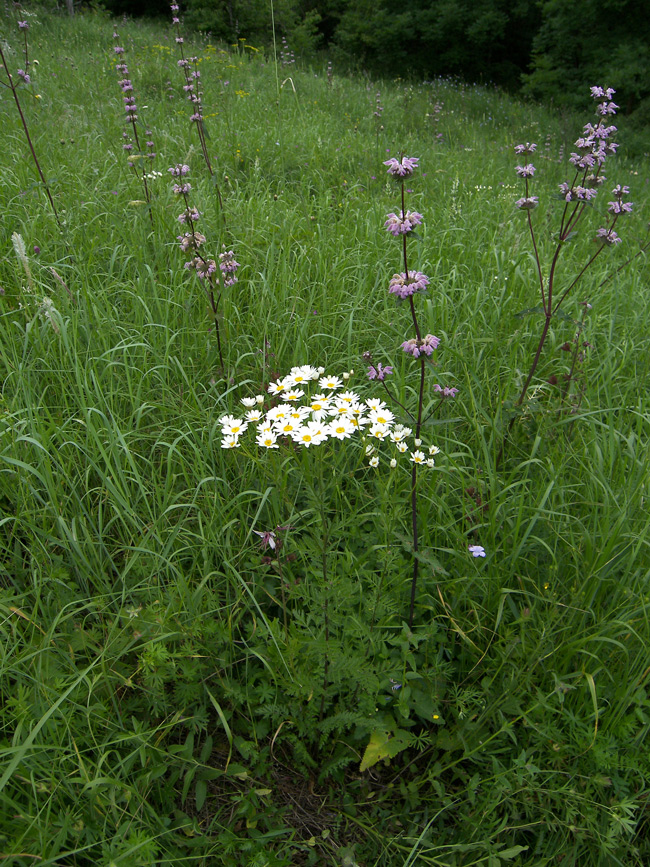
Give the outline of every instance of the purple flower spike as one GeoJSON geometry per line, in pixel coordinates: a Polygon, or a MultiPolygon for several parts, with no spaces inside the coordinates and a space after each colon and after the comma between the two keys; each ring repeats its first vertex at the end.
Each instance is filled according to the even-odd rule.
{"type": "Polygon", "coordinates": [[[519,177],[524,178],[528,178],[533,177],[535,172],[535,168],[532,164],[528,164],[524,166],[516,166],[516,171],[519,177]]]}
{"type": "Polygon", "coordinates": [[[425,275],[417,271],[409,272],[408,280],[405,273],[398,274],[394,274],[389,285],[389,292],[397,295],[400,299],[404,299],[418,292],[425,290],[429,283],[429,278],[425,275]]]}
{"type": "Polygon", "coordinates": [[[412,175],[419,162],[419,158],[402,157],[401,159],[393,158],[383,162],[384,165],[388,166],[388,173],[393,177],[401,179],[412,175]]]}
{"type": "Polygon", "coordinates": [[[598,228],[597,235],[594,240],[598,243],[603,243],[608,246],[614,246],[620,243],[621,239],[613,229],[604,228],[598,228]]]}
{"type": "Polygon", "coordinates": [[[539,203],[537,196],[531,196],[518,199],[515,203],[516,207],[523,210],[531,210],[537,207],[539,203]]]}
{"type": "Polygon", "coordinates": [[[384,381],[387,376],[393,374],[393,368],[389,366],[382,367],[381,363],[377,363],[377,367],[370,365],[368,372],[368,379],[373,380],[384,381]]]}
{"type": "Polygon", "coordinates": [[[514,149],[516,155],[529,155],[535,152],[538,146],[534,143],[526,142],[528,143],[516,145],[514,149]]]}
{"type": "Polygon", "coordinates": [[[433,384],[433,390],[437,393],[441,394],[443,398],[453,398],[458,394],[458,389],[454,387],[443,387],[438,384],[433,384]]]}
{"type": "Polygon", "coordinates": [[[401,217],[394,213],[389,213],[384,226],[389,233],[396,237],[409,233],[415,229],[423,220],[422,215],[417,212],[413,212],[407,211],[405,215],[402,210],[401,217]]]}
{"type": "Polygon", "coordinates": [[[168,170],[173,177],[180,177],[184,176],[188,174],[190,170],[190,166],[183,164],[178,164],[173,167],[169,168],[168,170]]]}

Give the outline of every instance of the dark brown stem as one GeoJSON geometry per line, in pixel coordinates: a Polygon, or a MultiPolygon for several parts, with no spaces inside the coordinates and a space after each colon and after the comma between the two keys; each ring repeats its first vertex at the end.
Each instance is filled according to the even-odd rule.
{"type": "Polygon", "coordinates": [[[47,182],[43,173],[30,136],[26,120],[23,113],[15,85],[7,64],[1,44],[0,45],[0,56],[8,78],[10,87],[18,110],[29,147],[36,167],[44,187],[60,230],[62,230],[62,225],[47,182]]]}

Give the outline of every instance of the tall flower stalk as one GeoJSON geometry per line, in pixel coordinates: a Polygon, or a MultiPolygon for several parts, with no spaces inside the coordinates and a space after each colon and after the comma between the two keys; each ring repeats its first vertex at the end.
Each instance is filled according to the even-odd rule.
{"type": "Polygon", "coordinates": [[[25,67],[17,70],[16,74],[18,82],[13,78],[0,39],[0,58],[7,77],[6,85],[11,90],[33,160],[49,201],[57,223],[61,230],[62,226],[49,185],[46,179],[37,156],[20,100],[18,89],[21,82],[29,84],[31,80],[29,69],[29,61],[27,35],[29,24],[26,20],[17,22],[19,30],[24,36],[24,45],[25,67]]]}
{"type": "MultiPolygon", "coordinates": [[[[420,448],[422,427],[446,399],[456,395],[457,389],[435,384],[432,389],[440,395],[440,399],[425,419],[424,414],[425,384],[427,366],[431,366],[431,357],[440,343],[439,337],[431,334],[423,335],[418,319],[414,296],[425,291],[430,281],[426,275],[409,266],[407,239],[424,220],[421,214],[407,210],[405,182],[412,176],[418,166],[419,158],[402,156],[385,161],[389,174],[400,185],[401,201],[401,212],[388,214],[384,227],[386,231],[400,241],[404,272],[394,274],[389,284],[389,292],[395,295],[399,301],[407,301],[415,336],[408,339],[401,344],[402,350],[416,361],[419,369],[418,374],[417,404],[413,413],[398,401],[386,384],[386,376],[392,373],[392,368],[379,365],[371,365],[368,372],[369,378],[381,381],[390,397],[407,415],[414,427],[416,449],[411,455],[411,474],[410,497],[413,564],[409,609],[409,629],[413,624],[419,565],[418,488],[418,469],[428,462],[420,448]]],[[[366,360],[372,361],[370,354],[366,354],[366,360]]]]}
{"type": "MultiPolygon", "coordinates": [[[[142,184],[145,197],[149,210],[149,216],[153,227],[153,214],[151,206],[151,198],[147,175],[147,164],[155,159],[154,143],[151,137],[151,131],[147,130],[145,134],[147,139],[144,143],[148,150],[144,150],[138,127],[138,111],[135,99],[133,84],[129,76],[129,69],[124,60],[125,49],[116,44],[113,50],[120,62],[116,66],[116,70],[122,76],[118,83],[122,92],[125,112],[125,121],[128,128],[122,134],[124,141],[122,146],[128,160],[128,166],[135,174],[142,184]]],[[[120,38],[116,30],[112,35],[116,41],[120,38]]]]}
{"type": "MultiPolygon", "coordinates": [[[[535,143],[518,144],[514,152],[525,159],[516,168],[517,176],[524,181],[524,195],[514,203],[518,209],[525,212],[534,255],[544,322],[533,361],[515,404],[518,408],[523,404],[539,363],[553,317],[557,314],[564,301],[605,248],[617,245],[622,241],[615,230],[619,218],[632,210],[632,204],[623,200],[629,193],[629,187],[618,185],[614,187],[605,224],[598,229],[594,240],[598,246],[575,277],[566,281],[564,286],[558,287],[558,262],[563,248],[576,232],[606,179],[602,171],[607,159],[615,154],[618,146],[612,139],[617,127],[607,123],[618,107],[611,99],[615,91],[611,88],[591,87],[591,95],[598,102],[597,109],[598,120],[596,124],[588,123],[584,126],[583,133],[575,142],[577,150],[571,154],[570,162],[574,168],[572,179],[559,185],[560,198],[564,201],[556,244],[545,276],[532,214],[539,202],[538,197],[531,195],[531,186],[536,167],[528,160],[538,148],[535,143]]],[[[507,438],[515,417],[510,422],[497,458],[497,467],[502,459],[507,438]]]]}
{"type": "MultiPolygon", "coordinates": [[[[177,3],[171,3],[170,8],[172,15],[172,22],[175,29],[175,41],[179,50],[180,58],[177,62],[178,67],[182,70],[185,82],[183,89],[187,99],[192,105],[191,122],[195,125],[204,161],[210,175],[214,180],[214,170],[209,156],[202,104],[201,73],[198,67],[198,57],[193,56],[186,59],[184,49],[184,38],[181,31],[179,14],[180,8],[177,3]]],[[[226,227],[226,219],[221,192],[218,183],[214,183],[223,221],[226,227]]]]}
{"type": "Polygon", "coordinates": [[[219,319],[219,310],[222,294],[222,289],[230,287],[239,282],[236,273],[240,265],[235,259],[234,251],[224,248],[222,253],[218,256],[219,264],[213,259],[205,257],[200,250],[206,242],[205,236],[196,230],[196,224],[201,216],[197,208],[191,205],[189,197],[191,186],[185,179],[189,172],[189,166],[185,164],[178,164],[168,169],[174,181],[173,192],[183,200],[184,210],[178,216],[178,221],[188,229],[178,237],[181,249],[189,258],[185,265],[186,269],[195,271],[199,279],[203,282],[213,318],[218,351],[221,368],[225,370],[222,348],[219,319]]]}

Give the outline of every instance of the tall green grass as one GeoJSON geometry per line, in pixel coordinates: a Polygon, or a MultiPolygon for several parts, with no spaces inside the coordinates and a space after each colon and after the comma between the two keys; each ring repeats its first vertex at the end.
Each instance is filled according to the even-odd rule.
{"type": "MultiPolygon", "coordinates": [[[[443,81],[419,85],[382,81],[383,131],[373,116],[377,83],[335,76],[331,88],[323,66],[294,70],[277,93],[272,59],[242,44],[223,48],[199,41],[207,131],[240,268],[240,281],[225,297],[223,326],[229,374],[222,378],[203,288],[184,271],[168,165],[188,161],[202,230],[216,254],[222,239],[218,203],[190,127],[170,31],[131,22],[122,30],[141,111],[158,144],[152,228],[121,151],[122,102],[112,67],[112,24],[101,15],[30,18],[35,90],[23,92],[31,131],[65,227],[60,234],[28,157],[19,121],[3,94],[1,314],[0,496],[1,680],[0,850],[6,865],[295,864],[428,865],[641,865],[648,862],[649,570],[648,266],[642,256],[603,283],[643,243],[649,166],[617,157],[610,180],[630,185],[636,213],[622,231],[624,245],[601,256],[566,313],[578,319],[580,299],[593,303],[584,334],[593,347],[584,364],[586,392],[577,415],[564,412],[549,378],[569,370],[560,346],[575,335],[575,323],[556,320],[535,381],[535,399],[513,429],[503,464],[496,462],[508,416],[532,359],[541,322],[518,313],[536,303],[534,268],[517,199],[512,145],[524,139],[540,142],[539,175],[549,190],[536,214],[554,230],[554,185],[565,179],[564,155],[585,120],[518,103],[496,91],[443,81]],[[323,365],[331,374],[354,369],[350,387],[366,390],[362,352],[396,365],[405,395],[414,386],[398,346],[411,333],[406,313],[385,290],[400,257],[380,227],[397,202],[380,163],[402,149],[421,158],[408,203],[426,216],[414,264],[432,279],[422,305],[423,328],[441,337],[436,377],[461,391],[426,434],[443,449],[421,499],[421,579],[413,634],[406,627],[410,573],[408,473],[382,465],[373,472],[355,449],[262,456],[222,451],[219,418],[295,364],[323,365]],[[285,527],[282,550],[265,561],[254,531],[285,527]],[[359,773],[367,745],[386,732],[385,759],[359,773]],[[17,231],[29,253],[30,282],[11,244],[17,231]],[[427,116],[436,101],[444,102],[437,141],[427,116]],[[485,562],[468,557],[473,541],[487,548],[485,562]]],[[[563,263],[568,276],[585,258],[591,236],[585,231],[563,263]]]]}

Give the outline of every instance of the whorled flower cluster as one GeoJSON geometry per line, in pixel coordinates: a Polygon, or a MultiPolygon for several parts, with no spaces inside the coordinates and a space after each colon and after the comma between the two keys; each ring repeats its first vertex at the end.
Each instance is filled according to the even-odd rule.
{"type": "Polygon", "coordinates": [[[264,394],[243,398],[241,402],[246,411],[242,416],[224,415],[219,421],[222,433],[221,448],[226,449],[241,447],[241,437],[252,427],[255,433],[255,444],[262,449],[277,449],[295,444],[305,448],[320,445],[329,440],[361,439],[370,466],[378,466],[380,462],[379,448],[381,443],[391,444],[394,450],[389,462],[391,467],[396,466],[399,455],[408,454],[411,462],[434,468],[435,456],[440,450],[436,445],[429,445],[425,454],[421,440],[414,438],[411,445],[412,429],[395,422],[395,416],[382,400],[377,398],[363,399],[357,392],[347,389],[350,373],[334,376],[325,374],[324,368],[302,365],[291,369],[288,375],[271,383],[264,394]],[[273,405],[265,409],[270,397],[273,405]]]}
{"type": "MultiPolygon", "coordinates": [[[[569,162],[577,169],[572,183],[564,182],[559,185],[560,195],[567,204],[585,205],[593,200],[605,179],[601,171],[608,157],[614,155],[618,147],[616,142],[611,141],[611,137],[617,130],[616,126],[608,125],[604,120],[617,113],[618,105],[611,101],[615,89],[595,86],[590,88],[591,95],[598,103],[596,110],[599,117],[597,124],[587,123],[583,129],[583,134],[574,142],[577,150],[571,153],[569,162]]],[[[622,240],[613,229],[618,217],[632,210],[632,203],[622,201],[624,195],[629,194],[629,188],[617,185],[613,192],[615,200],[608,203],[609,225],[598,229],[594,241],[613,247],[622,240]]],[[[531,210],[538,206],[538,197],[529,195],[529,180],[534,176],[535,168],[531,162],[515,167],[517,175],[526,182],[525,196],[515,202],[517,209],[531,210]]],[[[536,151],[537,144],[528,142],[514,147],[516,154],[528,157],[536,151]]]]}
{"type": "Polygon", "coordinates": [[[399,217],[396,213],[389,213],[384,226],[389,233],[396,237],[412,232],[423,220],[422,215],[417,212],[407,211],[405,214],[402,210],[399,217]]]}
{"type": "Polygon", "coordinates": [[[188,197],[192,188],[190,183],[184,180],[190,170],[189,165],[180,163],[169,168],[168,172],[176,181],[173,185],[173,193],[184,200],[185,208],[177,217],[180,223],[188,226],[189,231],[177,236],[182,252],[192,257],[184,264],[186,269],[195,271],[200,280],[211,279],[218,269],[221,273],[224,287],[229,287],[238,282],[236,273],[241,264],[235,260],[234,251],[225,249],[219,256],[219,264],[213,259],[206,258],[198,251],[206,242],[205,236],[196,230],[195,225],[201,218],[201,214],[196,207],[191,205],[188,197]]]}
{"type": "MultiPolygon", "coordinates": [[[[126,122],[131,125],[131,133],[123,132],[122,137],[124,141],[122,147],[128,159],[128,168],[135,168],[133,157],[134,150],[138,151],[149,160],[153,160],[156,156],[151,130],[145,130],[147,152],[145,153],[141,145],[137,127],[138,117],[138,110],[135,98],[133,84],[130,78],[128,66],[122,59],[126,49],[116,44],[113,49],[116,56],[120,59],[120,63],[116,64],[116,70],[121,77],[118,84],[123,94],[123,98],[126,122]]],[[[117,40],[119,36],[115,30],[112,37],[117,40]]],[[[145,170],[143,166],[142,171],[144,176],[145,170]]]]}

